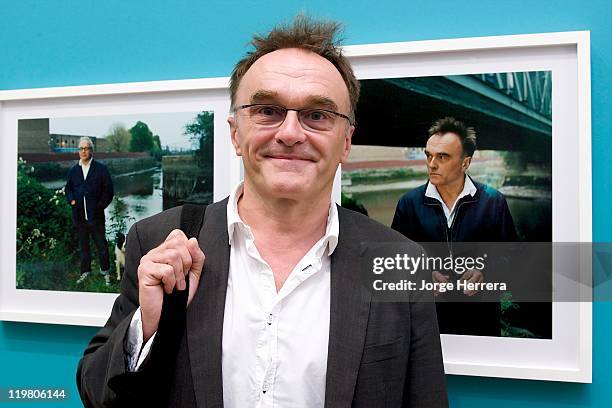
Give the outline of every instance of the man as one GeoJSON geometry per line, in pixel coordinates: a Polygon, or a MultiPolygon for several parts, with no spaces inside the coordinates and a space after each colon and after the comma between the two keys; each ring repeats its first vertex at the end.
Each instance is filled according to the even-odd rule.
{"type": "MultiPolygon", "coordinates": [[[[453,242],[517,242],[517,236],[507,203],[503,195],[491,187],[474,181],[466,174],[476,147],[476,135],[474,129],[451,117],[438,119],[431,127],[425,150],[429,179],[427,183],[403,195],[398,202],[391,228],[420,243],[446,242],[451,250],[453,242]]],[[[500,336],[500,308],[497,302],[478,302],[477,292],[472,290],[457,297],[439,294],[440,298],[451,302],[437,304],[440,333],[500,336]]],[[[433,282],[442,283],[460,279],[475,283],[484,282],[484,272],[475,268],[461,274],[445,274],[435,270],[432,274],[433,282]]]]}
{"type": "Polygon", "coordinates": [[[114,194],[112,181],[108,170],[104,164],[93,159],[93,144],[91,139],[87,137],[81,137],[78,144],[79,162],[70,169],[65,188],[66,198],[72,209],[73,224],[78,236],[80,256],[80,276],[76,284],[83,282],[91,273],[91,263],[90,236],[94,241],[98,252],[100,271],[104,277],[106,285],[110,285],[110,278],[109,274],[110,266],[108,245],[105,234],[105,223],[104,210],[112,201],[114,194]]]}
{"type": "Polygon", "coordinates": [[[254,49],[235,66],[230,83],[232,114],[228,119],[232,144],[244,163],[244,180],[226,200],[208,206],[198,238],[188,239],[178,228],[181,208],[175,208],[136,224],[128,235],[127,260],[122,290],[107,324],[91,342],[79,366],[78,385],[85,406],[101,406],[122,403],[209,407],[431,407],[448,406],[435,311],[432,302],[376,303],[363,291],[358,274],[360,243],[365,241],[400,242],[414,252],[417,246],[391,230],[356,213],[336,206],[331,200],[332,184],[338,164],[346,161],[350,150],[359,85],[349,64],[334,41],[338,24],[313,22],[301,15],[291,25],[278,27],[265,36],[253,38],[254,49]],[[158,375],[148,373],[156,345],[175,334],[163,329],[164,293],[183,290],[189,280],[185,330],[178,341],[176,361],[168,380],[151,387],[158,375]],[[170,388],[163,400],[150,397],[164,385],[170,388]]]}

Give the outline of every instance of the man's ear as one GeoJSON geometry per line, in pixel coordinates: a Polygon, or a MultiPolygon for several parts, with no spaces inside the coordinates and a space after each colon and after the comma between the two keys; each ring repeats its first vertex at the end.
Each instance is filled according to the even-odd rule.
{"type": "Polygon", "coordinates": [[[344,138],[344,144],[342,153],[340,159],[340,163],[344,164],[345,163],[346,163],[351,150],[352,144],[352,136],[354,132],[356,126],[352,125],[351,124],[349,128],[348,128],[344,138]]]}
{"type": "Polygon", "coordinates": [[[230,135],[232,144],[234,147],[237,156],[242,156],[241,151],[237,133],[238,129],[236,118],[233,116],[229,116],[227,120],[228,123],[230,128],[230,135]]]}
{"type": "Polygon", "coordinates": [[[463,158],[462,167],[462,169],[464,172],[467,171],[471,163],[472,157],[470,156],[468,156],[463,158]]]}

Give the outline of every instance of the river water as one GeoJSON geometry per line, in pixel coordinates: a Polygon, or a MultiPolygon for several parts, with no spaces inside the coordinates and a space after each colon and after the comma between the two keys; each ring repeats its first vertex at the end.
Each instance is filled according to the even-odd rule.
{"type": "MultiPolygon", "coordinates": [[[[162,183],[163,173],[160,167],[155,167],[134,172],[112,176],[115,198],[111,204],[105,209],[106,227],[108,233],[111,229],[113,221],[113,215],[120,216],[126,225],[122,232],[127,233],[132,225],[138,221],[158,213],[164,210],[162,183]]],[[[65,180],[56,180],[42,183],[47,187],[55,189],[62,188],[65,184],[65,180]]],[[[109,237],[113,241],[114,237],[109,237]]]]}

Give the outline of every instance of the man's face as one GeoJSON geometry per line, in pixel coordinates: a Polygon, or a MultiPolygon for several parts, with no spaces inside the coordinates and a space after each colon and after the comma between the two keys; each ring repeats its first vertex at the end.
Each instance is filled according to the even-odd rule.
{"type": "Polygon", "coordinates": [[[427,163],[427,168],[430,182],[437,187],[444,187],[458,183],[465,178],[465,172],[468,168],[471,161],[471,157],[464,157],[462,145],[459,136],[454,133],[450,133],[432,135],[428,140],[426,145],[425,152],[427,163]]]}
{"type": "Polygon", "coordinates": [[[81,141],[78,146],[79,150],[79,157],[82,161],[86,162],[90,160],[93,154],[92,149],[88,142],[85,141],[81,141]]]}
{"type": "MultiPolygon", "coordinates": [[[[335,173],[339,163],[344,163],[350,151],[353,127],[345,118],[335,117],[334,127],[328,131],[313,131],[302,128],[296,111],[288,111],[283,123],[277,127],[260,126],[252,121],[247,110],[242,109],[229,118],[232,141],[238,155],[242,156],[245,173],[245,182],[259,194],[270,197],[293,199],[312,200],[330,194],[335,173]]],[[[347,88],[339,72],[329,61],[313,53],[297,49],[281,49],[263,56],[254,63],[242,78],[236,94],[236,106],[257,103],[271,104],[293,109],[318,108],[333,110],[348,116],[350,112],[350,102],[347,88]]]]}

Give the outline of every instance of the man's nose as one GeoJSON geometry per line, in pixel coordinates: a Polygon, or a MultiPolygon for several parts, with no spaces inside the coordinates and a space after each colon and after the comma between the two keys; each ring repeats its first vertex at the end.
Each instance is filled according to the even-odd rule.
{"type": "Polygon", "coordinates": [[[304,142],[306,135],[302,126],[299,120],[298,113],[291,110],[287,111],[285,119],[277,131],[275,138],[279,143],[282,143],[288,146],[292,146],[295,144],[304,142]]]}

